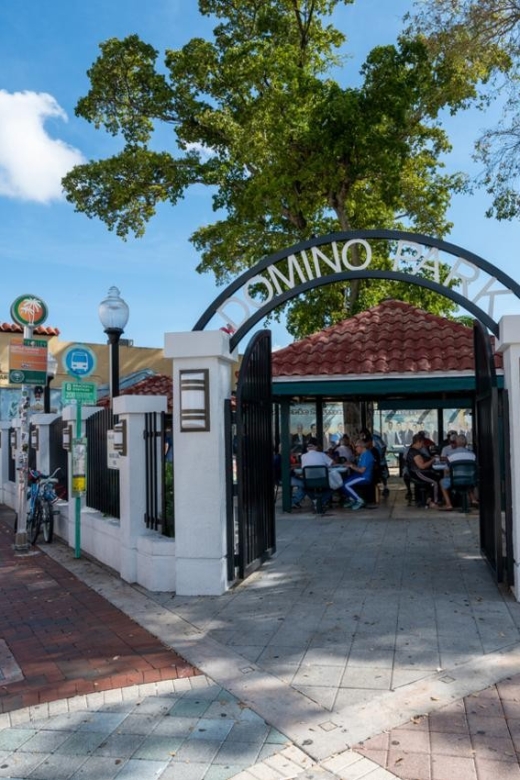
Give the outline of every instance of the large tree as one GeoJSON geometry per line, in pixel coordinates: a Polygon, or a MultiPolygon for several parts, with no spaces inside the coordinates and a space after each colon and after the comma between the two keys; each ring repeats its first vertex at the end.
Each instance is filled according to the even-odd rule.
{"type": "Polygon", "coordinates": [[[475,70],[483,85],[481,106],[485,107],[499,97],[503,105],[502,119],[497,126],[488,127],[476,140],[475,157],[483,163],[483,173],[477,177],[476,183],[485,186],[491,197],[491,206],[487,214],[503,220],[520,217],[520,112],[519,107],[520,47],[520,0],[425,0],[410,17],[409,31],[419,32],[424,35],[425,44],[435,57],[440,56],[451,63],[451,67],[463,74],[470,68],[475,70]]]}
{"type": "MultiPolygon", "coordinates": [[[[135,36],[101,43],[101,55],[89,71],[91,90],[79,102],[75,113],[123,140],[123,148],[115,156],[76,167],[63,179],[67,197],[79,211],[100,218],[123,238],[131,232],[141,236],[158,203],[168,200],[173,206],[192,184],[203,184],[214,188],[215,221],[198,229],[191,238],[202,257],[197,270],[212,273],[221,284],[268,254],[293,243],[330,230],[381,227],[406,227],[442,237],[451,229],[445,217],[451,193],[462,185],[462,177],[445,175],[440,161],[450,144],[437,119],[442,109],[458,110],[475,97],[476,71],[461,73],[442,53],[433,55],[422,39],[410,37],[372,51],[362,69],[360,87],[343,87],[331,78],[332,68],[341,65],[340,50],[346,38],[326,20],[341,0],[199,0],[200,12],[216,18],[213,40],[193,38],[180,50],[165,52],[164,64],[158,63],[158,51],[135,36]],[[159,148],[155,130],[165,125],[172,127],[171,144],[159,148]]],[[[287,325],[298,338],[392,295],[438,312],[454,310],[446,300],[422,288],[381,282],[326,287],[288,305],[287,325]]],[[[383,250],[377,259],[382,268],[390,263],[383,250]]]]}

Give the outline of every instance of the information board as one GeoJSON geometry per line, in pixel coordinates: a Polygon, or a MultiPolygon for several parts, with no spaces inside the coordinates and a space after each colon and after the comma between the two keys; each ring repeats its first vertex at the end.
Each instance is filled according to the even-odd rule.
{"type": "Polygon", "coordinates": [[[31,339],[14,338],[10,340],[9,359],[9,381],[13,384],[45,385],[47,381],[47,341],[43,340],[31,339]]]}
{"type": "Polygon", "coordinates": [[[95,405],[97,401],[97,385],[94,383],[84,383],[64,382],[62,385],[62,400],[64,404],[79,403],[89,405],[95,405]]]}

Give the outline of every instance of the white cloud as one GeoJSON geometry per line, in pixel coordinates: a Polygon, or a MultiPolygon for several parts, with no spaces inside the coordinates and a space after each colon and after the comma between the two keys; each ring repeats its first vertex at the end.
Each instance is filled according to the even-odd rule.
{"type": "Polygon", "coordinates": [[[199,142],[188,142],[185,147],[187,151],[194,151],[198,153],[201,157],[203,161],[215,156],[215,152],[212,148],[205,145],[199,142]]]}
{"type": "Polygon", "coordinates": [[[50,137],[44,127],[45,119],[55,117],[67,122],[67,115],[50,94],[26,91],[11,93],[0,89],[0,194],[8,197],[45,203],[62,197],[61,178],[75,165],[85,161],[79,151],[62,141],[50,137]]]}

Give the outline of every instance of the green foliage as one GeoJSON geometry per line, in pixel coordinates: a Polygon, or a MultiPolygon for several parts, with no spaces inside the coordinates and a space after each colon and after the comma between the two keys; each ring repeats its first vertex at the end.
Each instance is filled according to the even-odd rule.
{"type": "MultiPolygon", "coordinates": [[[[487,106],[494,98],[506,96],[502,120],[498,126],[486,130],[475,143],[475,158],[484,164],[482,175],[478,176],[475,183],[486,188],[493,201],[486,215],[502,219],[512,219],[520,216],[520,188],[518,184],[520,173],[520,112],[518,108],[518,85],[520,74],[520,4],[515,0],[427,0],[410,21],[410,30],[423,32],[429,52],[454,74],[454,81],[466,82],[469,73],[473,82],[481,84],[480,97],[482,106],[487,106]]],[[[468,93],[468,99],[477,94],[476,88],[468,93]]]]}
{"type": "MultiPolygon", "coordinates": [[[[380,227],[413,229],[441,237],[451,229],[445,217],[451,193],[464,187],[464,178],[443,173],[441,157],[451,147],[438,119],[440,110],[457,111],[475,96],[476,68],[465,74],[458,64],[432,51],[424,38],[410,36],[372,51],[362,69],[362,85],[344,88],[330,78],[331,68],[341,63],[340,48],[346,38],[327,21],[340,0],[199,0],[200,12],[217,18],[212,41],[194,38],[179,50],[165,52],[164,66],[157,65],[158,52],[136,36],[106,41],[89,73],[92,88],[76,107],[78,115],[122,139],[123,151],[106,160],[90,162],[71,171],[64,179],[65,194],[80,212],[101,219],[123,239],[130,233],[141,235],[160,202],[176,204],[190,186],[199,182],[214,189],[215,222],[200,227],[190,239],[202,257],[197,271],[213,273],[221,285],[265,256],[311,236],[337,230],[380,227]],[[172,143],[167,149],[155,150],[155,129],[166,124],[172,127],[172,143]]],[[[322,288],[286,305],[289,331],[297,337],[350,315],[390,294],[447,313],[455,307],[428,292],[394,284],[354,281],[345,298],[344,288],[322,288]]]]}

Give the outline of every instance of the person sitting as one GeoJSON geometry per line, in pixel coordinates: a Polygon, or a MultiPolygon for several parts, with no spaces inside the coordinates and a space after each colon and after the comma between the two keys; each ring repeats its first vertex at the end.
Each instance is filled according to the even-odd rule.
{"type": "Polygon", "coordinates": [[[335,450],[341,462],[353,461],[354,457],[354,454],[348,434],[344,434],[341,439],[340,443],[336,446],[335,450]]]}
{"type": "Polygon", "coordinates": [[[455,449],[456,445],[457,432],[451,429],[448,433],[447,438],[442,442],[441,451],[440,455],[442,460],[445,460],[451,453],[455,449]]]}
{"type": "Polygon", "coordinates": [[[340,457],[338,453],[338,449],[332,446],[327,449],[327,454],[331,459],[336,466],[340,463],[340,457]]]}
{"type": "Polygon", "coordinates": [[[423,483],[431,491],[433,498],[430,496],[426,503],[427,507],[438,504],[441,492],[445,502],[443,510],[450,511],[453,509],[449,495],[446,489],[440,485],[441,473],[434,470],[432,467],[436,459],[434,456],[427,455],[426,442],[423,431],[414,435],[406,457],[406,464],[410,478],[417,483],[423,483]]]}
{"type": "Polygon", "coordinates": [[[365,505],[364,501],[355,490],[355,485],[368,484],[372,483],[375,464],[374,457],[367,447],[367,443],[362,439],[358,439],[355,444],[355,448],[357,456],[357,463],[352,462],[348,464],[350,473],[344,480],[343,485],[343,492],[347,499],[344,506],[353,510],[359,510],[365,505]]]}
{"type": "MultiPolygon", "coordinates": [[[[307,466],[324,465],[328,467],[333,466],[333,460],[324,452],[319,450],[318,441],[316,438],[310,438],[307,443],[307,451],[301,457],[301,466],[302,470],[307,466]]],[[[297,487],[293,496],[292,503],[292,508],[299,508],[303,499],[305,498],[306,493],[303,479],[298,476],[292,476],[291,481],[291,485],[297,487]]],[[[331,495],[330,491],[323,496],[323,502],[326,503],[330,500],[331,495]]]]}
{"type": "MultiPolygon", "coordinates": [[[[451,486],[451,481],[449,475],[449,466],[458,461],[466,461],[471,460],[476,462],[476,456],[474,452],[467,447],[467,439],[464,434],[460,434],[455,437],[454,444],[451,448],[446,458],[446,462],[448,467],[445,472],[445,476],[441,479],[441,486],[449,493],[451,486]]],[[[478,507],[478,502],[472,489],[468,490],[469,499],[472,507],[478,507]]]]}
{"type": "Polygon", "coordinates": [[[380,436],[371,432],[368,428],[362,428],[360,432],[360,437],[366,442],[367,448],[371,453],[375,461],[375,468],[373,477],[373,481],[377,483],[382,482],[384,495],[388,495],[388,490],[387,486],[389,474],[386,458],[386,445],[380,436]]]}

